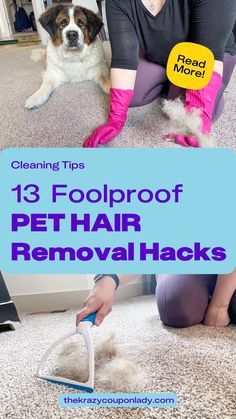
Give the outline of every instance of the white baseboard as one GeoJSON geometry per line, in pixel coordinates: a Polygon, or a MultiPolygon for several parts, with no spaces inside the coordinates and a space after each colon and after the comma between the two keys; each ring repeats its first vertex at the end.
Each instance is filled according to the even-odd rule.
{"type": "Polygon", "coordinates": [[[127,300],[130,298],[131,298],[142,295],[144,290],[143,282],[141,280],[134,283],[130,283],[123,287],[118,289],[116,293],[116,301],[120,301],[127,300]]]}
{"type": "MultiPolygon", "coordinates": [[[[27,313],[48,312],[62,310],[67,310],[73,308],[78,308],[82,306],[84,301],[87,296],[89,291],[83,290],[56,292],[28,294],[29,295],[18,295],[12,296],[12,300],[13,300],[19,313],[27,313]]],[[[143,294],[143,285],[142,281],[138,281],[140,282],[131,283],[122,288],[117,290],[116,299],[118,301],[125,300],[134,297],[139,296],[143,294]]]]}
{"type": "Polygon", "coordinates": [[[14,301],[18,312],[21,313],[29,313],[48,312],[60,310],[65,310],[76,307],[80,307],[88,294],[88,292],[83,290],[76,291],[54,292],[44,293],[40,294],[34,293],[36,294],[21,295],[11,296],[14,301]]]}

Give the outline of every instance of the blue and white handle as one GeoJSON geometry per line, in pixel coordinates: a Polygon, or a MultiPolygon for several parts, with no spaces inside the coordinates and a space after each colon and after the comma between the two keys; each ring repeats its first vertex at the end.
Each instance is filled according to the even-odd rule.
{"type": "Polygon", "coordinates": [[[94,325],[96,317],[97,312],[92,312],[94,313],[91,313],[83,319],[82,318],[81,322],[88,321],[89,321],[94,325]]]}
{"type": "MultiPolygon", "coordinates": [[[[90,327],[92,327],[94,325],[96,317],[97,312],[93,312],[95,313],[91,313],[87,316],[81,320],[79,324],[82,323],[86,322],[90,322],[91,323],[90,327]]],[[[79,328],[79,325],[78,326],[79,328]]]]}
{"type": "Polygon", "coordinates": [[[71,387],[87,391],[88,392],[92,392],[94,388],[94,349],[93,340],[91,332],[91,328],[94,324],[96,316],[96,312],[90,314],[86,317],[80,321],[79,325],[74,329],[61,337],[54,343],[50,346],[43,356],[38,366],[36,373],[38,377],[49,381],[58,384],[62,384],[71,387]],[[88,354],[89,368],[89,380],[85,383],[81,383],[77,381],[64,378],[64,377],[53,376],[49,376],[42,374],[42,368],[46,360],[51,353],[56,347],[67,339],[74,335],[78,333],[82,335],[84,339],[86,346],[88,354]]]}
{"type": "Polygon", "coordinates": [[[91,329],[95,322],[96,314],[97,314],[95,311],[94,313],[90,313],[89,315],[82,319],[76,329],[77,333],[81,334],[83,336],[86,346],[88,354],[89,374],[89,379],[87,383],[85,384],[89,387],[94,387],[94,372],[95,368],[94,351],[94,347],[91,329]]]}

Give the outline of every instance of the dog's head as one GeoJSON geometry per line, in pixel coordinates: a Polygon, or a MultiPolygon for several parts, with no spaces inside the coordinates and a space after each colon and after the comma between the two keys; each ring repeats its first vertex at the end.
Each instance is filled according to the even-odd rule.
{"type": "Polygon", "coordinates": [[[98,16],[93,12],[85,8],[77,6],[72,6],[59,5],[52,7],[42,14],[39,21],[43,27],[49,34],[55,46],[63,44],[66,49],[84,49],[85,44],[90,45],[95,40],[96,36],[101,29],[103,24],[99,16],[98,16]]]}

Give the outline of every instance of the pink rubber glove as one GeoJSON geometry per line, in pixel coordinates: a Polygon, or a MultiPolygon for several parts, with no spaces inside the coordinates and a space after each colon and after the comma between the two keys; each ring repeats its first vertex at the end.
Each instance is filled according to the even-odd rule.
{"type": "MultiPolygon", "coordinates": [[[[201,116],[202,124],[200,131],[204,134],[211,133],[212,123],[212,115],[214,108],[216,98],[222,84],[222,78],[220,74],[214,71],[212,77],[208,85],[204,88],[200,90],[186,90],[186,102],[185,106],[188,112],[189,111],[194,108],[201,109],[200,118],[201,116]]],[[[174,134],[167,134],[164,138],[174,139],[176,143],[186,147],[199,147],[198,140],[193,136],[186,136],[174,134]]]]}
{"type": "Polygon", "coordinates": [[[134,90],[126,90],[111,88],[110,91],[110,110],[108,120],[106,124],[101,126],[96,129],[93,133],[84,143],[83,148],[94,148],[101,144],[107,143],[116,137],[121,131],[125,123],[129,106],[134,93],[134,90]]]}

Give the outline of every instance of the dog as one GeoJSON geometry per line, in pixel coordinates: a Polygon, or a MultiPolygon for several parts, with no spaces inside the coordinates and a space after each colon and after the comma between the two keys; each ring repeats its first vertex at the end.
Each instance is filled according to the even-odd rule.
{"type": "Polygon", "coordinates": [[[28,109],[37,108],[43,105],[47,101],[54,90],[62,84],[69,82],[79,82],[91,80],[98,84],[105,93],[109,94],[110,85],[109,78],[109,68],[105,58],[102,42],[98,36],[97,36],[103,25],[102,21],[99,16],[84,7],[74,6],[57,5],[49,9],[40,16],[39,21],[43,28],[49,33],[50,37],[47,46],[47,50],[39,49],[34,50],[31,59],[36,62],[43,58],[47,59],[47,66],[43,76],[43,81],[41,87],[31,96],[27,100],[25,106],[28,109]]]}

